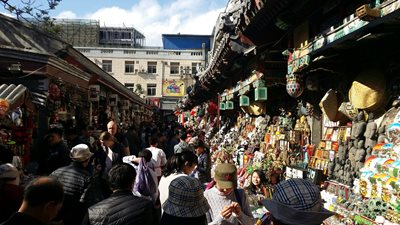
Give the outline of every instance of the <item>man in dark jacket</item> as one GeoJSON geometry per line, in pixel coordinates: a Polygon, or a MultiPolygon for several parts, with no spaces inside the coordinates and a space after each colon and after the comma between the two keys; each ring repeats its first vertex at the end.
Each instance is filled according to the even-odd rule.
{"type": "Polygon", "coordinates": [[[132,189],[136,176],[135,168],[128,164],[125,163],[114,166],[109,172],[109,183],[114,193],[108,198],[94,205],[88,209],[88,214],[84,219],[82,225],[94,224],[99,225],[138,225],[136,224],[145,225],[155,225],[158,221],[155,220],[155,210],[151,201],[146,199],[135,196],[132,193],[132,189]]]}
{"type": "Polygon", "coordinates": [[[69,149],[66,143],[63,141],[62,136],[63,133],[61,129],[57,128],[52,128],[48,131],[47,136],[48,148],[44,147],[43,149],[40,149],[41,153],[41,158],[39,161],[39,174],[43,174],[47,175],[59,168],[68,165],[71,161],[69,157],[69,149]]]}
{"type": "Polygon", "coordinates": [[[115,153],[115,151],[122,152],[120,153],[124,155],[121,157],[131,155],[129,147],[129,143],[124,133],[123,133],[119,130],[116,122],[114,121],[110,121],[107,125],[107,131],[118,141],[116,142],[120,145],[114,145],[112,148],[112,149],[115,153]]]}
{"type": "Polygon", "coordinates": [[[64,189],[65,197],[64,204],[59,216],[63,220],[65,225],[73,225],[80,224],[85,214],[87,209],[84,204],[84,203],[80,201],[89,185],[91,177],[91,175],[86,168],[88,166],[90,158],[93,154],[90,151],[88,146],[84,144],[78,144],[71,149],[70,156],[73,162],[68,166],[60,168],[51,173],[50,176],[54,177],[62,183],[64,189]]]}
{"type": "Polygon", "coordinates": [[[45,225],[50,223],[54,219],[61,208],[63,203],[64,194],[62,185],[56,179],[49,177],[39,177],[30,182],[25,189],[24,194],[24,198],[22,204],[17,213],[16,213],[3,223],[0,225],[45,225]]]}

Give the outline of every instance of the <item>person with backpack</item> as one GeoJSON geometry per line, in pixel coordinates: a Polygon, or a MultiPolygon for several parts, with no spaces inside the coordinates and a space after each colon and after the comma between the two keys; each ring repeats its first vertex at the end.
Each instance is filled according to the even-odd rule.
{"type": "Polygon", "coordinates": [[[211,225],[217,225],[221,224],[234,225],[253,225],[254,221],[248,201],[248,198],[244,190],[237,188],[237,169],[235,165],[227,163],[221,163],[215,169],[214,179],[215,181],[215,186],[210,189],[205,191],[204,195],[210,206],[210,210],[206,213],[208,224],[211,225]]]}

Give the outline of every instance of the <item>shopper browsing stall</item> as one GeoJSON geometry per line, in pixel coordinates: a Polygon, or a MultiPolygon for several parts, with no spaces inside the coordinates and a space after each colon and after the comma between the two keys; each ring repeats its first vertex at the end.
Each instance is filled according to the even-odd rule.
{"type": "Polygon", "coordinates": [[[261,205],[261,201],[266,198],[270,197],[269,189],[267,186],[267,180],[264,173],[260,170],[254,170],[251,176],[251,180],[250,185],[246,188],[249,199],[249,203],[255,207],[257,207],[261,205]]]}
{"type": "Polygon", "coordinates": [[[207,220],[209,225],[225,224],[236,225],[240,224],[243,225],[247,225],[254,224],[253,218],[245,191],[242,189],[237,189],[237,170],[235,165],[226,163],[222,163],[217,166],[215,170],[215,174],[214,178],[216,182],[215,186],[209,190],[205,191],[204,195],[208,201],[211,208],[207,214],[207,220]]]}
{"type": "Polygon", "coordinates": [[[203,184],[207,183],[211,181],[211,159],[209,153],[206,151],[204,142],[200,140],[197,140],[194,144],[195,151],[198,156],[198,162],[197,167],[195,171],[195,175],[199,180],[199,181],[203,184]]]}
{"type": "Polygon", "coordinates": [[[290,179],[280,183],[275,186],[275,190],[272,199],[263,200],[262,203],[268,210],[272,214],[271,218],[274,225],[319,225],[326,219],[335,214],[325,209],[324,210],[319,188],[308,180],[302,179],[290,179]]]}
{"type": "Polygon", "coordinates": [[[171,182],[176,178],[182,176],[186,176],[192,173],[196,166],[198,161],[196,156],[193,152],[189,151],[184,151],[184,152],[177,154],[171,156],[167,162],[166,169],[165,167],[164,173],[160,181],[159,186],[160,197],[161,205],[163,205],[168,198],[169,192],[168,188],[171,182]]]}

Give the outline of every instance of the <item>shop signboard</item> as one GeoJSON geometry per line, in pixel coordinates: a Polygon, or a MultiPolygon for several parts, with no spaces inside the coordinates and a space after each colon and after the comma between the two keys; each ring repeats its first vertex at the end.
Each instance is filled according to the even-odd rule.
{"type": "Polygon", "coordinates": [[[110,94],[109,97],[109,105],[112,106],[117,106],[118,102],[118,95],[116,94],[110,94]]]}
{"type": "Polygon", "coordinates": [[[183,80],[164,80],[162,86],[162,92],[163,96],[172,97],[183,97],[185,92],[185,85],[183,80]]]}
{"type": "Polygon", "coordinates": [[[130,108],[131,104],[132,103],[128,100],[122,100],[122,109],[124,110],[128,110],[130,108]]]}
{"type": "Polygon", "coordinates": [[[300,168],[293,167],[287,166],[286,169],[286,179],[297,178],[305,179],[307,176],[307,170],[300,168]]]}
{"type": "Polygon", "coordinates": [[[323,170],[314,169],[312,168],[308,168],[307,177],[309,180],[315,184],[320,184],[322,182],[324,174],[323,175],[323,170]]]}
{"type": "Polygon", "coordinates": [[[96,102],[98,102],[100,98],[100,86],[98,85],[90,85],[89,88],[89,101],[96,102]]]}

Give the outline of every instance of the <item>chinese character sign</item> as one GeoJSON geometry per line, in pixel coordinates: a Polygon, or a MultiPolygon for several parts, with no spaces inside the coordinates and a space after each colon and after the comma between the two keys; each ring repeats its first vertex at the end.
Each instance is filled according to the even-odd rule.
{"type": "Polygon", "coordinates": [[[166,80],[164,81],[163,82],[162,88],[163,94],[163,96],[178,97],[183,97],[185,92],[185,88],[184,81],[180,80],[169,80],[171,81],[166,80]]]}

